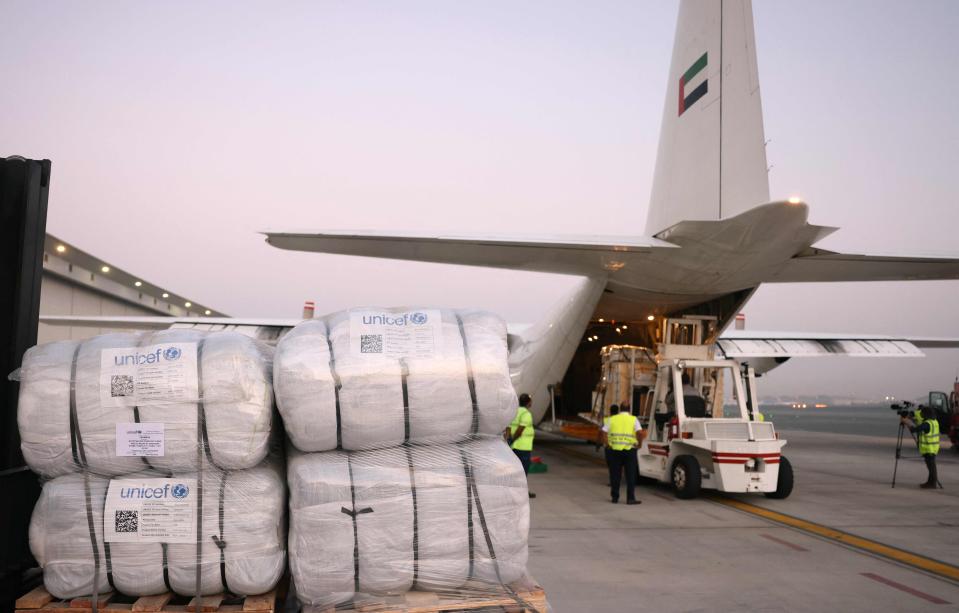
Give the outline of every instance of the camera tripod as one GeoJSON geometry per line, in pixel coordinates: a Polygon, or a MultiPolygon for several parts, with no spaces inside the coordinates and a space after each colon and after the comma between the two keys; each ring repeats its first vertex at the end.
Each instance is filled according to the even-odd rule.
{"type": "MultiPolygon", "coordinates": [[[[895,489],[898,464],[901,457],[904,435],[904,431],[908,431],[916,447],[918,453],[919,447],[918,440],[910,429],[909,431],[904,423],[900,422],[895,453],[895,461],[891,487],[895,489]]],[[[939,489],[943,489],[941,482],[937,479],[936,484],[939,489]]]]}

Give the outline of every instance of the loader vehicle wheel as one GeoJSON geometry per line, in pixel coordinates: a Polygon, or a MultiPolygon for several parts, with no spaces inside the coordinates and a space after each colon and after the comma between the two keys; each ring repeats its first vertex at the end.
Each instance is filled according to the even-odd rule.
{"type": "Polygon", "coordinates": [[[698,496],[701,488],[701,483],[702,479],[700,466],[696,458],[690,455],[684,455],[676,458],[672,467],[671,478],[677,497],[681,499],[691,499],[698,496]]]}
{"type": "Polygon", "coordinates": [[[790,462],[785,457],[781,457],[779,465],[779,471],[777,483],[777,489],[773,492],[766,492],[766,496],[773,499],[785,499],[790,495],[793,489],[794,481],[794,477],[790,462]]]}

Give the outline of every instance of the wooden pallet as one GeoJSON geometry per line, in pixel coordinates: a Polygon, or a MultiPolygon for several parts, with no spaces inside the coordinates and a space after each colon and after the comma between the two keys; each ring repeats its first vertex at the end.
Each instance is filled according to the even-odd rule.
{"type": "Polygon", "coordinates": [[[521,581],[510,585],[515,596],[508,591],[491,589],[489,585],[478,587],[467,586],[455,592],[438,592],[414,590],[398,596],[376,598],[372,597],[356,600],[333,607],[303,607],[303,613],[437,613],[494,608],[512,613],[546,613],[547,609],[546,597],[542,588],[534,583],[521,581]]]}
{"type": "MultiPolygon", "coordinates": [[[[112,591],[100,595],[97,600],[98,610],[107,613],[173,613],[196,612],[196,598],[181,597],[169,592],[156,595],[135,598],[122,596],[112,591]]],[[[54,597],[41,585],[16,600],[15,607],[16,613],[92,613],[93,609],[92,596],[85,596],[67,600],[59,600],[54,597]]],[[[242,597],[229,597],[223,594],[203,596],[199,613],[224,613],[235,612],[272,613],[276,610],[277,588],[261,595],[242,597]]]]}

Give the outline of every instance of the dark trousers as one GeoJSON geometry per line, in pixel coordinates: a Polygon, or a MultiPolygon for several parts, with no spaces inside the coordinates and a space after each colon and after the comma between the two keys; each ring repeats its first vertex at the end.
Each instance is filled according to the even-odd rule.
{"type": "Polygon", "coordinates": [[[611,498],[615,501],[619,499],[621,479],[623,471],[625,470],[626,478],[627,501],[635,500],[635,485],[637,478],[638,467],[637,462],[637,455],[635,449],[623,450],[611,450],[610,448],[608,458],[611,494],[611,498]]]}
{"type": "Polygon", "coordinates": [[[530,467],[531,457],[531,451],[525,451],[521,450],[513,449],[514,454],[519,458],[523,466],[525,472],[528,476],[530,467]]]}
{"type": "Polygon", "coordinates": [[[927,483],[933,485],[938,484],[936,460],[936,454],[925,454],[923,457],[925,461],[928,472],[928,476],[927,483]]]}

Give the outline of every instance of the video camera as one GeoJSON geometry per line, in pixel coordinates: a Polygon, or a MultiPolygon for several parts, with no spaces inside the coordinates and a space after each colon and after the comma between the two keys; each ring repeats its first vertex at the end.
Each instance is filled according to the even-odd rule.
{"type": "Polygon", "coordinates": [[[900,404],[892,404],[890,407],[891,410],[897,411],[897,414],[902,417],[912,417],[914,413],[914,403],[908,401],[904,401],[900,404]]]}

